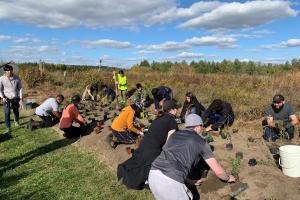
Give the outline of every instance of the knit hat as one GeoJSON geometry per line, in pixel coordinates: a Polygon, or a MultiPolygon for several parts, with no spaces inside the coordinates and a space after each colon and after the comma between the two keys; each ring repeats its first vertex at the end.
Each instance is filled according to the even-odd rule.
{"type": "Polygon", "coordinates": [[[200,116],[196,114],[188,114],[190,115],[186,116],[185,121],[185,127],[192,127],[200,125],[203,125],[203,122],[200,116]]]}

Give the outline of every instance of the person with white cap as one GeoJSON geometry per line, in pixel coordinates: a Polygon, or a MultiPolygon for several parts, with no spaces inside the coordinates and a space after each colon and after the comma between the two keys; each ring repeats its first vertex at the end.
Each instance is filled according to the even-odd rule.
{"type": "Polygon", "coordinates": [[[195,180],[191,180],[187,178],[190,171],[203,158],[207,164],[216,175],[220,179],[229,183],[235,182],[235,178],[231,175],[226,173],[214,157],[211,149],[207,142],[199,135],[203,127],[203,122],[200,116],[195,114],[191,114],[186,117],[185,124],[186,129],[178,131],[172,134],[165,144],[161,153],[152,164],[148,180],[149,182],[149,186],[156,200],[164,200],[171,199],[186,200],[193,199],[193,196],[184,183],[196,185],[200,185],[203,181],[203,179],[195,180]]]}

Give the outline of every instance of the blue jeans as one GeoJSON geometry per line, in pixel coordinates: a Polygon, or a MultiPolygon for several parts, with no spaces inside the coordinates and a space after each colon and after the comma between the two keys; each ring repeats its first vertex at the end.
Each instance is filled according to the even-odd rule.
{"type": "Polygon", "coordinates": [[[219,124],[218,127],[223,128],[224,128],[225,125],[230,126],[233,124],[234,120],[233,116],[229,114],[226,118],[225,122],[220,122],[221,116],[222,118],[221,114],[217,113],[213,113],[207,118],[209,118],[208,120],[208,124],[206,125],[215,124],[219,124]]]}
{"type": "MultiPolygon", "coordinates": [[[[264,128],[263,137],[266,141],[270,141],[270,140],[274,141],[280,137],[280,130],[278,128],[268,127],[270,126],[265,126],[264,128]]],[[[294,126],[292,126],[290,127],[285,129],[287,133],[288,137],[289,138],[285,138],[291,140],[294,136],[294,126]]]]}
{"type": "Polygon", "coordinates": [[[17,123],[19,120],[19,111],[20,103],[19,105],[20,98],[15,98],[13,99],[7,99],[7,102],[4,103],[3,106],[5,118],[5,123],[7,128],[10,128],[11,126],[10,118],[11,108],[12,108],[14,114],[14,118],[17,123]]]}

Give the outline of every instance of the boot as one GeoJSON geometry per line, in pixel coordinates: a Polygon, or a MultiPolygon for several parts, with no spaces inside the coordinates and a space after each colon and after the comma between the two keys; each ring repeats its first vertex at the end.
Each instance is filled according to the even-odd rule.
{"type": "Polygon", "coordinates": [[[28,128],[30,132],[34,130],[35,129],[44,127],[43,126],[43,122],[39,121],[35,121],[32,119],[30,119],[27,125],[27,129],[28,128]]]}
{"type": "Polygon", "coordinates": [[[33,125],[32,127],[33,120],[31,117],[26,127],[30,132],[33,130],[33,125]]]}

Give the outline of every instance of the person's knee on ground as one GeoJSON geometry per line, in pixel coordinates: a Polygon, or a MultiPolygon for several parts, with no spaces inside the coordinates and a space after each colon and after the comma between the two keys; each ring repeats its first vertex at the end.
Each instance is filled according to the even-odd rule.
{"type": "Polygon", "coordinates": [[[116,148],[118,144],[118,140],[117,139],[114,135],[115,134],[111,133],[108,135],[107,134],[106,141],[112,148],[116,148]]]}
{"type": "Polygon", "coordinates": [[[264,140],[269,141],[274,141],[279,138],[279,134],[277,129],[276,128],[272,128],[267,126],[265,128],[264,126],[263,132],[263,136],[264,140]]]}

